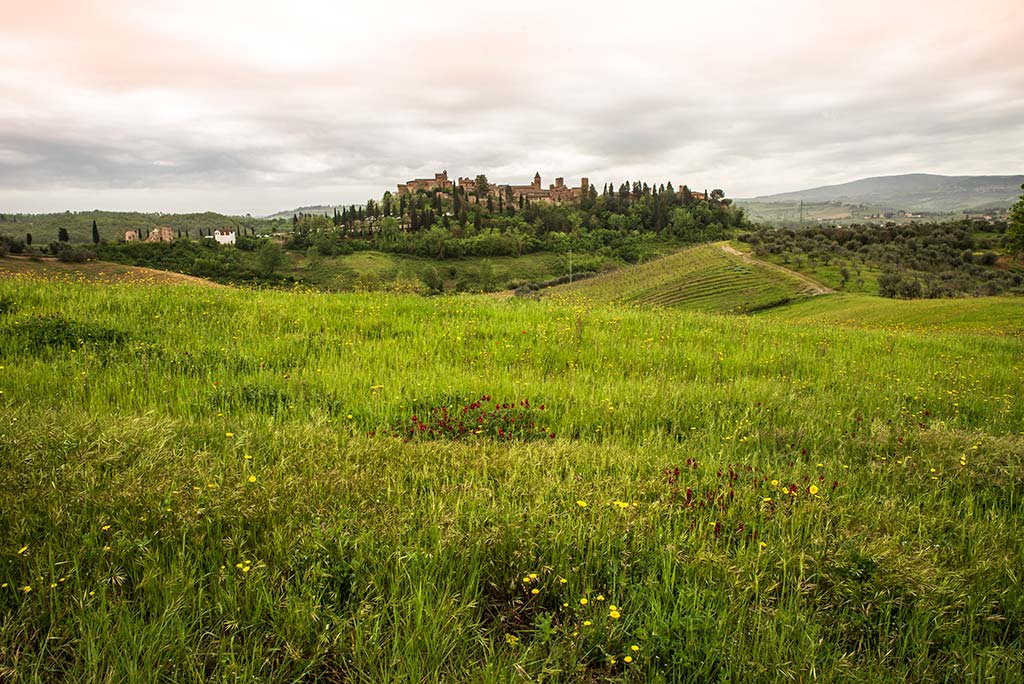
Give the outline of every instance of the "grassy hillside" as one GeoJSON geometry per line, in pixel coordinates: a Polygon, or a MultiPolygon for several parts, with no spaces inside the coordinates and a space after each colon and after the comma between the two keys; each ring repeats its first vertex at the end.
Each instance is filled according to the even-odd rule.
{"type": "Polygon", "coordinates": [[[6,214],[0,222],[0,233],[18,239],[24,239],[27,232],[33,234],[33,245],[42,246],[57,241],[60,228],[67,228],[71,243],[92,244],[92,224],[95,220],[102,239],[111,243],[121,240],[127,230],[142,230],[146,235],[153,227],[168,226],[174,231],[189,231],[193,238],[198,237],[199,231],[209,232],[216,229],[247,230],[251,228],[260,233],[288,229],[291,225],[291,220],[268,221],[251,217],[227,216],[212,212],[182,214],[96,211],[43,214],[6,214]]]}
{"type": "Polygon", "coordinates": [[[1019,681],[1024,667],[1024,513],[1020,497],[1024,481],[1024,349],[1019,338],[855,330],[656,309],[572,308],[548,301],[307,294],[182,287],[123,287],[0,280],[0,672],[11,681],[479,681],[1019,681]]]}
{"type": "Polygon", "coordinates": [[[725,251],[722,243],[696,246],[634,267],[628,267],[593,278],[552,288],[548,291],[552,296],[583,299],[591,302],[652,304],[682,309],[727,312],[751,312],[775,306],[809,295],[814,285],[782,269],[758,263],[746,257],[725,251]]]}
{"type": "Polygon", "coordinates": [[[837,293],[832,295],[802,301],[774,310],[769,315],[775,319],[795,322],[877,328],[923,332],[960,332],[964,333],[1024,336],[1024,297],[989,297],[929,300],[897,300],[858,294],[837,293]]]}

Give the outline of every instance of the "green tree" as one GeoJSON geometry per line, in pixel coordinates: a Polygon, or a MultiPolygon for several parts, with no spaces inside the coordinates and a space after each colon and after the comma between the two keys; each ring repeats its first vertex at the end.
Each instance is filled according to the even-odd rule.
{"type": "Polygon", "coordinates": [[[99,244],[100,240],[100,237],[96,221],[93,219],[92,226],[92,239],[94,244],[99,244]]]}
{"type": "MultiPolygon", "coordinates": [[[[1018,202],[1011,207],[1009,227],[1007,231],[1008,242],[1008,246],[1011,253],[1024,253],[1024,194],[1022,194],[1018,202]]],[[[1024,183],[1020,188],[1024,191],[1024,183]]]]}
{"type": "Polygon", "coordinates": [[[257,263],[260,274],[266,277],[273,275],[275,271],[285,264],[285,256],[279,244],[268,239],[261,247],[257,256],[257,263]]]}
{"type": "Polygon", "coordinates": [[[478,198],[481,198],[487,196],[489,192],[489,183],[485,174],[479,174],[475,180],[475,191],[478,198]]]}

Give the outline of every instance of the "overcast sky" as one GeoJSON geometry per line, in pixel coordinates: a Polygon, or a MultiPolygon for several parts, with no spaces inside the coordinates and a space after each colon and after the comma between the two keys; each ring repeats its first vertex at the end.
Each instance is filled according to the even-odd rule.
{"type": "Polygon", "coordinates": [[[1024,174],[1024,17],[1019,0],[808,1],[626,2],[405,2],[156,0],[0,1],[0,213],[75,210],[216,211],[260,215],[308,204],[361,202],[406,180],[446,168],[451,176],[486,173],[492,181],[525,183],[539,170],[546,185],[558,174],[575,186],[582,175],[598,186],[631,178],[724,189],[730,197],[752,196],[893,173],[1024,174]]]}

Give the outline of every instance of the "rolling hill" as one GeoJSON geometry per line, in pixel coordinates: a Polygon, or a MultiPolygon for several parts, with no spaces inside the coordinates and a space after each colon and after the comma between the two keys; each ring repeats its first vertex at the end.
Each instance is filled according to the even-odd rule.
{"type": "Polygon", "coordinates": [[[739,200],[738,203],[826,203],[861,204],[891,209],[932,212],[951,212],[969,209],[1005,209],[1014,203],[1021,194],[1021,186],[1024,182],[1024,175],[996,176],[948,176],[929,174],[905,174],[867,178],[841,184],[739,200]]]}
{"type": "Polygon", "coordinates": [[[809,279],[787,269],[766,263],[735,251],[726,242],[696,246],[637,266],[625,268],[589,279],[550,288],[549,294],[557,298],[581,298],[592,302],[648,304],[690,310],[745,313],[767,309],[809,296],[829,291],[809,279]]]}

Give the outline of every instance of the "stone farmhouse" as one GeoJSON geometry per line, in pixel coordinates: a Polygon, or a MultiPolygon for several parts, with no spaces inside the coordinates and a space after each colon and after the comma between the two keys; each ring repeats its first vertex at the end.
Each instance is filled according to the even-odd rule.
{"type": "MultiPolygon", "coordinates": [[[[151,229],[148,235],[144,240],[146,242],[173,242],[175,237],[171,228],[166,226],[162,226],[151,229]]],[[[142,229],[126,231],[124,238],[126,242],[143,241],[142,234],[142,229]]]]}

